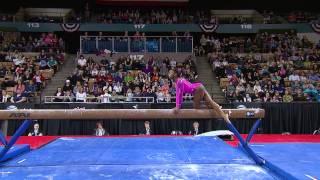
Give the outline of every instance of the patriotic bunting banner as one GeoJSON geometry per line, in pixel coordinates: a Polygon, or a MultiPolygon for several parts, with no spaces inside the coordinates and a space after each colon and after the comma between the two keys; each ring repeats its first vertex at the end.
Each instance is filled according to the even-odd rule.
{"type": "Polygon", "coordinates": [[[200,28],[203,29],[201,30],[207,33],[215,32],[218,27],[218,25],[216,24],[200,24],[200,28]]]}
{"type": "Polygon", "coordinates": [[[320,33],[320,24],[311,24],[312,29],[316,32],[319,33],[320,33]]]}
{"type": "Polygon", "coordinates": [[[67,32],[74,32],[79,30],[80,28],[80,24],[74,23],[64,23],[66,24],[61,24],[62,29],[67,32]]]}

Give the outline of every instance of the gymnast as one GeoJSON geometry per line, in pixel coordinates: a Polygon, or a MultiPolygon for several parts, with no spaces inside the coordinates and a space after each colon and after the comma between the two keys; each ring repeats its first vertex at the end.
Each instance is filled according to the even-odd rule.
{"type": "Polygon", "coordinates": [[[175,81],[176,91],[176,107],[175,107],[173,112],[178,113],[182,103],[183,99],[183,95],[184,93],[188,93],[193,94],[194,99],[193,97],[194,108],[196,109],[200,109],[201,104],[201,100],[203,100],[204,99],[206,104],[208,108],[212,109],[218,114],[228,123],[230,123],[229,116],[230,112],[227,114],[222,111],[221,106],[214,101],[209,94],[205,88],[201,83],[192,83],[185,79],[186,78],[179,77],[179,76],[176,71],[170,70],[169,74],[169,78],[173,81],[175,81]]]}

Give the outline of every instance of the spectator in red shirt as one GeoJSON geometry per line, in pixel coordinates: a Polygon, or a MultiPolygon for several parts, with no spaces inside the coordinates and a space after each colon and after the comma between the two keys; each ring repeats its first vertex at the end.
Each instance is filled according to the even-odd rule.
{"type": "Polygon", "coordinates": [[[19,91],[22,93],[24,93],[25,90],[25,86],[22,82],[20,78],[17,82],[17,83],[14,88],[14,92],[17,93],[19,91]]]}

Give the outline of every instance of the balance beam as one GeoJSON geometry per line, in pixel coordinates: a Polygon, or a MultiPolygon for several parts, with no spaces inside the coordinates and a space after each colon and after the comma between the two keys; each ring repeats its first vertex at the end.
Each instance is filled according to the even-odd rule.
{"type": "MultiPolygon", "coordinates": [[[[83,120],[110,119],[119,119],[136,120],[159,119],[203,119],[222,118],[217,115],[213,110],[205,109],[181,109],[176,115],[172,109],[21,109],[19,110],[0,110],[0,119],[4,119],[8,120],[13,119],[18,119],[22,120],[29,119],[38,120],[43,119],[48,120],[55,119],[53,120],[71,119],[83,120]]],[[[264,118],[266,112],[262,109],[222,109],[226,113],[231,112],[229,118],[254,118],[259,119],[264,118]]]]}

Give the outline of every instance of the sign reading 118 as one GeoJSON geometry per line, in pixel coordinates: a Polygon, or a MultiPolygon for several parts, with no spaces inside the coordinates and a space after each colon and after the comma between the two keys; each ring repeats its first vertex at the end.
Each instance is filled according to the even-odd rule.
{"type": "Polygon", "coordinates": [[[241,29],[252,29],[252,24],[241,24],[240,27],[241,25],[241,29]]]}

